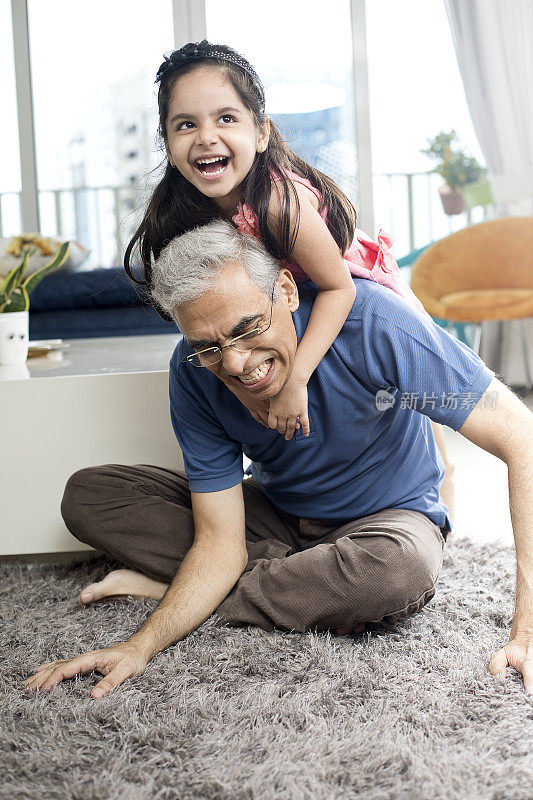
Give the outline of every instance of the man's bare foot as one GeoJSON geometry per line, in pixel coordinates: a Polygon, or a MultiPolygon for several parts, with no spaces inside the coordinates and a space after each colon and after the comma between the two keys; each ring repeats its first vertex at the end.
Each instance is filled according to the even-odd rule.
{"type": "Polygon", "coordinates": [[[102,581],[88,585],[80,594],[78,601],[80,607],[86,606],[96,600],[108,597],[122,597],[133,596],[139,598],[161,599],[170,585],[163,582],[159,582],[133,570],[122,569],[110,572],[102,581]]]}
{"type": "Polygon", "coordinates": [[[365,633],[366,629],[365,623],[361,622],[362,623],[357,623],[353,626],[339,627],[336,629],[336,633],[341,636],[345,635],[349,635],[353,633],[357,634],[361,634],[365,633]]]}

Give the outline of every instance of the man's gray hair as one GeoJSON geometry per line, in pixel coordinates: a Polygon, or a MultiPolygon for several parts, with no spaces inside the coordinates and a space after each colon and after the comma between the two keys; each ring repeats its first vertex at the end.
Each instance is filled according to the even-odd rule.
{"type": "MultiPolygon", "coordinates": [[[[152,269],[151,295],[164,311],[173,316],[176,307],[199,297],[213,286],[219,273],[234,262],[240,263],[256,286],[270,296],[280,270],[280,263],[268,253],[261,241],[249,234],[240,233],[228,221],[217,219],[205,225],[192,229],[180,236],[175,237],[161,252],[152,269]]],[[[278,297],[275,291],[274,301],[278,297]]]]}

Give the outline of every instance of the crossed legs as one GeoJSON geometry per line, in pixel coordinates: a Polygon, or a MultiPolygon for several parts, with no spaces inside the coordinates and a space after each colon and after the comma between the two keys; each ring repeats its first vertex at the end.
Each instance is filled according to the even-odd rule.
{"type": "MultiPolygon", "coordinates": [[[[246,513],[246,536],[249,561],[240,579],[216,611],[220,625],[256,625],[268,630],[274,627],[295,631],[337,629],[338,633],[362,629],[364,622],[391,621],[416,612],[432,598],[442,562],[444,540],[438,527],[420,512],[392,508],[339,526],[316,520],[300,519],[273,506],[254,480],[242,482],[246,513]]],[[[111,464],[80,470],[69,479],[63,496],[62,513],[68,528],[77,538],[118,559],[131,570],[119,570],[83,591],[91,590],[94,599],[105,596],[129,594],[161,598],[195,537],[188,483],[184,473],[147,465],[128,466],[111,464]]]]}

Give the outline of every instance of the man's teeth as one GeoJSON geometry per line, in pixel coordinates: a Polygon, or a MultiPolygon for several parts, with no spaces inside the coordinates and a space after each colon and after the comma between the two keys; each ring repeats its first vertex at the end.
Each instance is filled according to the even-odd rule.
{"type": "Polygon", "coordinates": [[[239,377],[239,379],[243,384],[249,385],[255,383],[264,378],[268,371],[270,366],[270,359],[255,367],[257,368],[250,372],[245,375],[239,377]]]}

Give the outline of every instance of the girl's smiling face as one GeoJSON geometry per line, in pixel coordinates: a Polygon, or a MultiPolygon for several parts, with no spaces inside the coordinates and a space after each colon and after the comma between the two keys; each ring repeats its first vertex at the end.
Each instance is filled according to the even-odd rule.
{"type": "Polygon", "coordinates": [[[177,79],[172,91],[166,126],[166,149],[170,161],[184,177],[205,195],[212,198],[226,215],[234,213],[242,197],[240,186],[251,168],[257,153],[265,150],[268,143],[269,129],[268,122],[262,130],[257,130],[252,112],[246,107],[220,67],[200,66],[177,79]]]}

